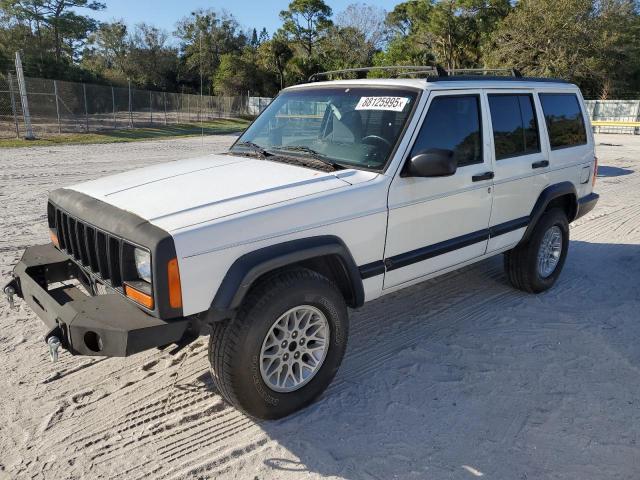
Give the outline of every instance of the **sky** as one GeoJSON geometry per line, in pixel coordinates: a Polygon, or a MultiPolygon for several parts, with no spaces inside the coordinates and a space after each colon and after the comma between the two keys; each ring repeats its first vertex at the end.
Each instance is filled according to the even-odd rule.
{"type": "MultiPolygon", "coordinates": [[[[89,15],[101,21],[111,21],[115,19],[124,19],[128,25],[145,22],[172,32],[177,21],[191,12],[199,8],[211,8],[217,10],[226,10],[236,18],[244,29],[266,27],[271,35],[281,24],[279,17],[279,12],[287,7],[290,0],[208,0],[102,0],[107,4],[107,9],[97,12],[90,12],[89,15]]],[[[333,10],[334,15],[343,10],[347,6],[359,0],[324,0],[333,10]]],[[[381,7],[389,11],[402,0],[366,0],[367,4],[381,7]]]]}

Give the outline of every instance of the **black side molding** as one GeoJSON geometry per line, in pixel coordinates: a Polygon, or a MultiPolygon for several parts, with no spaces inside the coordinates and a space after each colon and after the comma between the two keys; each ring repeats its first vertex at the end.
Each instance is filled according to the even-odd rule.
{"type": "Polygon", "coordinates": [[[388,272],[397,269],[457,250],[489,239],[489,230],[485,229],[467,234],[438,243],[400,254],[385,259],[385,265],[388,272]]]}
{"type": "Polygon", "coordinates": [[[338,237],[327,235],[294,240],[266,247],[246,254],[237,259],[232,265],[225,276],[215,296],[211,306],[214,311],[225,313],[231,312],[239,306],[253,284],[260,276],[273,270],[302,261],[325,256],[338,256],[351,285],[353,300],[353,307],[358,307],[364,304],[364,290],[359,270],[347,247],[338,237]]]}
{"type": "Polygon", "coordinates": [[[383,260],[376,261],[366,264],[359,267],[360,275],[363,280],[383,274],[385,271],[385,266],[383,260]]]}
{"type": "Polygon", "coordinates": [[[537,200],[529,217],[529,225],[520,243],[526,242],[530,237],[535,226],[547,207],[554,199],[565,196],[570,196],[572,205],[568,220],[570,222],[574,220],[578,210],[577,201],[577,194],[574,185],[570,182],[562,182],[557,184],[551,185],[543,190],[537,200]]]}

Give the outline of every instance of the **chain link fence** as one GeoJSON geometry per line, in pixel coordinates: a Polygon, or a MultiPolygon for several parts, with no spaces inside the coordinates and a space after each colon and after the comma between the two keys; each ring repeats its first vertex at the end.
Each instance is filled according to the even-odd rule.
{"type": "MultiPolygon", "coordinates": [[[[242,96],[203,96],[191,94],[154,91],[26,77],[25,83],[33,132],[37,138],[63,133],[97,132],[103,130],[132,128],[211,121],[216,119],[258,115],[270,102],[271,98],[242,96]]],[[[7,73],[0,76],[0,138],[23,137],[26,132],[18,85],[15,74],[7,73]]]]}
{"type": "MultiPolygon", "coordinates": [[[[63,133],[74,133],[175,124],[184,124],[244,116],[257,116],[273,99],[266,97],[234,96],[203,96],[191,94],[154,91],[26,77],[25,84],[34,135],[42,137],[63,133]]],[[[640,123],[640,100],[589,100],[585,102],[596,133],[611,133],[640,134],[640,127],[636,125],[620,125],[616,123],[640,123]]],[[[24,137],[25,131],[23,112],[16,75],[9,72],[0,75],[0,138],[24,137]]]]}

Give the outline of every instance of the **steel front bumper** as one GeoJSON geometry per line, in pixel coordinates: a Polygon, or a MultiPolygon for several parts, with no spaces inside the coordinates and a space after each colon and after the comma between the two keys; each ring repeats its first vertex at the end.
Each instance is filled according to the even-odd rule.
{"type": "Polygon", "coordinates": [[[63,347],[75,355],[126,356],[155,347],[180,342],[189,337],[190,319],[182,318],[165,321],[147,314],[118,293],[94,296],[88,296],[76,286],[66,285],[51,285],[77,278],[83,273],[66,255],[55,248],[52,244],[29,247],[13,271],[14,278],[5,289],[13,290],[17,296],[21,297],[51,330],[56,330],[63,347]]]}

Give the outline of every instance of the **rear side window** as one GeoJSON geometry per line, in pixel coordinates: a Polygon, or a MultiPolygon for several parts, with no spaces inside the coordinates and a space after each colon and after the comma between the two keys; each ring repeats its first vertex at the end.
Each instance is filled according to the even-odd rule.
{"type": "Polygon", "coordinates": [[[459,167],[480,163],[483,163],[481,125],[479,97],[475,95],[461,95],[459,96],[443,96],[435,97],[432,101],[412,151],[412,156],[430,149],[444,149],[452,151],[459,167]]]}
{"type": "Polygon", "coordinates": [[[557,149],[587,144],[587,138],[583,115],[577,98],[575,94],[540,93],[539,95],[543,110],[552,149],[557,149]]]}
{"type": "Polygon", "coordinates": [[[488,94],[492,123],[496,158],[497,160],[539,152],[540,148],[538,129],[532,96],[527,94],[488,94]]]}

